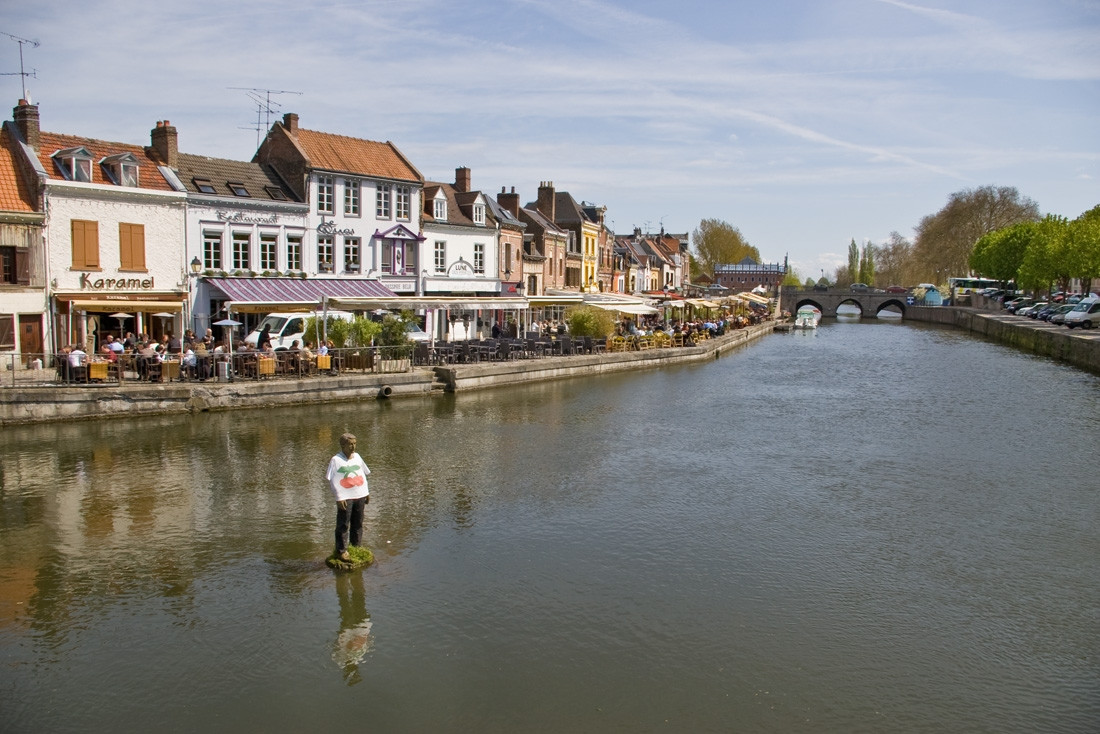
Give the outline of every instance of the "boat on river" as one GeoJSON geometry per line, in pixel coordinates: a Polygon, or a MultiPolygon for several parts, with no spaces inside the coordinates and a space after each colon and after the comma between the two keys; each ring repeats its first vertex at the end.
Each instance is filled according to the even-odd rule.
{"type": "Polygon", "coordinates": [[[816,329],[821,318],[821,311],[816,307],[807,305],[799,308],[796,314],[793,326],[797,329],[816,329]]]}

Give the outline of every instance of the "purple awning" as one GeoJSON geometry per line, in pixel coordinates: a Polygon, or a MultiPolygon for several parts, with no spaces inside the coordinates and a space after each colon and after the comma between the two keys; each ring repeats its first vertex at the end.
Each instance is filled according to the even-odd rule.
{"type": "Polygon", "coordinates": [[[274,310],[278,308],[314,308],[320,306],[323,297],[341,298],[397,297],[394,292],[376,280],[369,279],[268,277],[250,278],[207,278],[206,282],[233,303],[233,311],[243,311],[259,309],[274,310]]]}

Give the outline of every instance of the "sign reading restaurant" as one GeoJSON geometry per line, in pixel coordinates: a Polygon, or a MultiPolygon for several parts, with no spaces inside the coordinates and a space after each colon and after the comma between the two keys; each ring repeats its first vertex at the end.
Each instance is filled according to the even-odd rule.
{"type": "Polygon", "coordinates": [[[154,289],[154,277],[143,278],[98,278],[94,279],[87,273],[82,273],[79,280],[80,288],[84,290],[123,290],[154,289]]]}
{"type": "Polygon", "coordinates": [[[257,215],[247,214],[243,212],[235,212],[217,211],[216,215],[219,220],[231,223],[237,223],[260,224],[275,225],[279,224],[277,215],[273,213],[269,215],[257,215]]]}

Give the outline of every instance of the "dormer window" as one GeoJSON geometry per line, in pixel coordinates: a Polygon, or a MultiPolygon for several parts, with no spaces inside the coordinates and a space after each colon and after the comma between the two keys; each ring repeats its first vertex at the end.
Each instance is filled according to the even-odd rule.
{"type": "Polygon", "coordinates": [[[472,210],[474,223],[480,225],[485,225],[485,205],[480,203],[475,203],[472,210]]]}
{"type": "Polygon", "coordinates": [[[138,160],[133,154],[128,152],[105,157],[100,161],[110,180],[117,185],[131,187],[138,187],[138,160]]]}
{"type": "Polygon", "coordinates": [[[216,189],[213,183],[210,179],[202,178],[193,178],[193,182],[198,192],[206,194],[216,194],[216,189]]]}
{"type": "Polygon", "coordinates": [[[240,197],[250,197],[250,194],[243,183],[230,181],[226,184],[234,195],[240,197]]]}
{"type": "Polygon", "coordinates": [[[286,201],[287,197],[283,191],[277,187],[269,186],[264,189],[271,199],[281,201],[286,201]]]}
{"type": "Polygon", "coordinates": [[[91,182],[92,164],[92,155],[85,147],[78,147],[57,151],[52,157],[67,180],[74,181],[91,182]]]}
{"type": "Polygon", "coordinates": [[[434,209],[433,216],[438,221],[445,221],[447,218],[447,202],[445,197],[440,193],[434,200],[434,209]]]}

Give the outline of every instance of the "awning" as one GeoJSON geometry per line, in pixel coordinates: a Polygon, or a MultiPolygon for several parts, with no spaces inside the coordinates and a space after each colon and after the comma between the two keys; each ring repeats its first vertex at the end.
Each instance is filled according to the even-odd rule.
{"type": "Polygon", "coordinates": [[[542,295],[529,297],[528,302],[530,308],[538,308],[550,306],[557,306],[580,305],[583,299],[580,293],[575,294],[542,295]]]}
{"type": "Polygon", "coordinates": [[[743,292],[734,295],[744,300],[748,300],[762,305],[766,305],[769,303],[769,299],[749,292],[743,292]]]}
{"type": "Polygon", "coordinates": [[[703,299],[687,299],[686,302],[694,307],[709,308],[720,308],[719,304],[703,299]]]}
{"type": "Polygon", "coordinates": [[[223,294],[231,303],[231,309],[236,312],[251,312],[281,310],[310,310],[319,307],[324,297],[335,298],[397,298],[396,294],[377,280],[361,279],[270,277],[251,278],[208,278],[205,282],[223,294]]]}
{"type": "Polygon", "coordinates": [[[74,310],[89,311],[129,312],[168,311],[175,312],[183,310],[183,303],[179,301],[153,301],[149,300],[137,301],[109,300],[105,301],[97,300],[73,300],[69,302],[74,310]]]}
{"type": "Polygon", "coordinates": [[[396,296],[386,298],[330,297],[328,302],[330,308],[353,311],[422,309],[441,310],[524,310],[530,306],[523,298],[485,297],[405,297],[396,296]]]}
{"type": "Polygon", "coordinates": [[[601,303],[596,302],[588,304],[598,308],[606,310],[638,315],[644,315],[655,314],[659,311],[653,307],[635,303],[601,303]]]}

